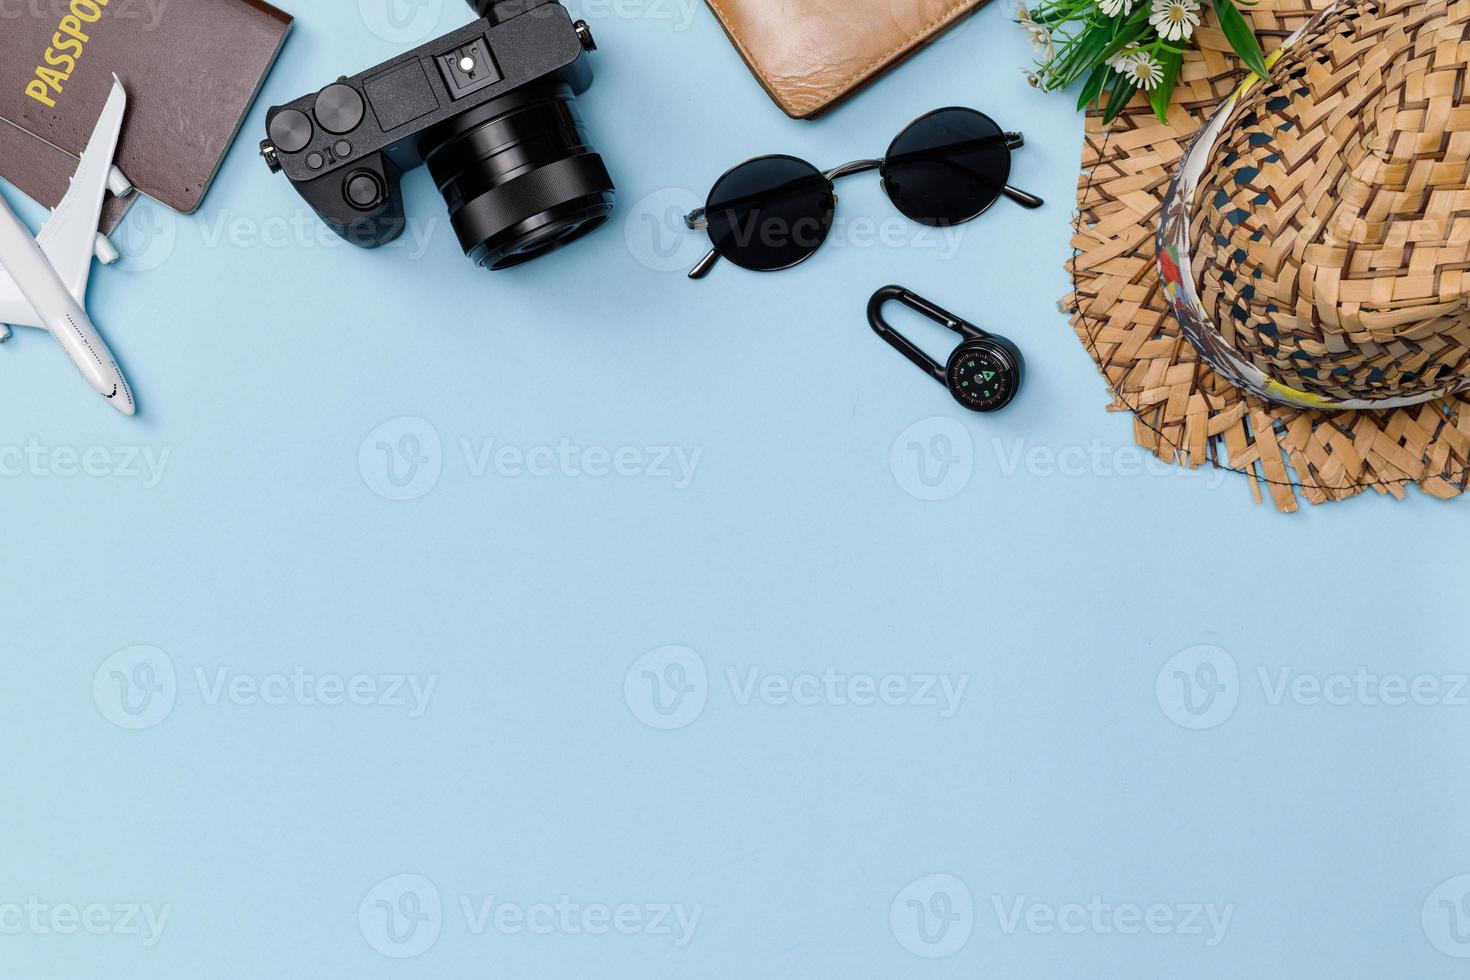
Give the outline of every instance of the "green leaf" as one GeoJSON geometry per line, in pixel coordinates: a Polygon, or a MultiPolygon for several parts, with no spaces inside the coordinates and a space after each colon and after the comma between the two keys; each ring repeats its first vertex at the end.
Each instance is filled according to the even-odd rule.
{"type": "Polygon", "coordinates": [[[1057,9],[1032,11],[1032,20],[1037,23],[1048,27],[1062,24],[1073,18],[1074,13],[1069,10],[1059,8],[1057,9]]]}
{"type": "Polygon", "coordinates": [[[1136,83],[1120,75],[1116,75],[1107,104],[1102,121],[1105,126],[1112,122],[1121,113],[1137,90],[1136,83]]]}
{"type": "Polygon", "coordinates": [[[1097,62],[1099,53],[1109,45],[1109,32],[1105,29],[1094,29],[1083,36],[1068,53],[1061,64],[1054,66],[1052,70],[1059,82],[1059,87],[1064,87],[1072,83],[1086,71],[1090,71],[1097,62]]]}
{"type": "Polygon", "coordinates": [[[1127,24],[1099,54],[1098,60],[1104,62],[1120,52],[1130,43],[1136,40],[1143,32],[1147,25],[1141,22],[1127,24]]]}
{"type": "Polygon", "coordinates": [[[1236,6],[1233,0],[1214,0],[1215,9],[1223,32],[1235,51],[1250,69],[1264,80],[1269,74],[1261,49],[1253,32],[1236,6]]]}
{"type": "Polygon", "coordinates": [[[1098,64],[1089,76],[1078,98],[1077,108],[1079,112],[1098,100],[1108,75],[1112,71],[1104,64],[1098,64]]]}
{"type": "Polygon", "coordinates": [[[1160,59],[1163,72],[1162,80],[1149,94],[1149,98],[1156,115],[1161,122],[1165,123],[1171,95],[1181,70],[1182,56],[1173,52],[1164,54],[1160,59]]]}
{"type": "Polygon", "coordinates": [[[1094,34],[1110,34],[1111,29],[1108,25],[1096,24],[1087,19],[1059,47],[1059,53],[1048,66],[1048,74],[1054,82],[1051,88],[1062,88],[1092,66],[1078,63],[1079,47],[1085,43],[1089,49],[1095,43],[1094,34]]]}

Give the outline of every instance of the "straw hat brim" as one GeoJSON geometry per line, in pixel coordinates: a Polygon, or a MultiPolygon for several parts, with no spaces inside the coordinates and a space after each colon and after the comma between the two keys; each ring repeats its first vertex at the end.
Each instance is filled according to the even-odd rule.
{"type": "MultiPolygon", "coordinates": [[[[1463,494],[1470,479],[1470,405],[1462,394],[1400,408],[1371,411],[1317,411],[1275,404],[1247,394],[1225,382],[1199,355],[1170,311],[1158,278],[1155,241],[1163,198],[1192,137],[1243,79],[1239,62],[1210,14],[1197,32],[1197,49],[1186,55],[1164,125],[1141,95],[1105,130],[1097,113],[1087,115],[1071,268],[1074,292],[1066,301],[1075,331],[1104,376],[1115,400],[1109,408],[1133,413],[1136,441],[1165,461],[1192,467],[1207,463],[1247,475],[1258,502],[1264,484],[1278,510],[1296,511],[1299,494],[1313,504],[1343,499],[1370,489],[1402,498],[1410,483],[1441,499],[1463,494]]],[[[1262,0],[1245,10],[1265,49],[1270,51],[1330,2],[1262,0]]]]}

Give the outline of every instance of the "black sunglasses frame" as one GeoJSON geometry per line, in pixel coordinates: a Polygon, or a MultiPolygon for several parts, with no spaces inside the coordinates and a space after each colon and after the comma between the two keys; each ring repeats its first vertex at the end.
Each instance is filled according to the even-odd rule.
{"type": "MultiPolygon", "coordinates": [[[[750,158],[728,169],[712,186],[710,197],[726,178],[750,164],[769,159],[788,159],[804,164],[823,177],[832,189],[835,202],[835,180],[877,170],[883,177],[895,145],[914,127],[937,114],[954,111],[969,112],[986,120],[1004,135],[1008,152],[1024,147],[1023,133],[1003,130],[990,116],[969,107],[947,106],[926,112],[909,123],[894,137],[884,158],[857,160],[823,172],[802,158],[781,154],[769,154],[750,158]]],[[[1045,204],[1042,199],[1007,183],[997,195],[982,208],[966,218],[944,223],[924,222],[907,215],[912,220],[938,227],[946,227],[974,220],[987,212],[1002,195],[1027,209],[1037,209],[1045,204]]],[[[688,274],[689,279],[704,279],[723,256],[717,246],[712,248],[688,274]]],[[[707,230],[710,223],[708,217],[710,206],[708,199],[706,205],[685,215],[685,224],[691,230],[707,230]]],[[[823,241],[795,261],[782,266],[751,271],[776,272],[792,268],[811,258],[825,241],[825,230],[823,241]]],[[[886,178],[882,183],[886,194],[887,184],[886,178]]]]}

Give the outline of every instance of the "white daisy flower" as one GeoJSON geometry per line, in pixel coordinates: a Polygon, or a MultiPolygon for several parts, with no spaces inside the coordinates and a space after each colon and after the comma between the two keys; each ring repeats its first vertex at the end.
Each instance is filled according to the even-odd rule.
{"type": "Polygon", "coordinates": [[[1105,61],[1106,66],[1121,74],[1126,74],[1128,70],[1128,64],[1138,50],[1138,44],[1130,43],[1105,61]]]}
{"type": "Polygon", "coordinates": [[[1112,17],[1131,13],[1135,0],[1098,0],[1099,7],[1106,16],[1112,17]]]}
{"type": "Polygon", "coordinates": [[[1021,24],[1022,28],[1032,45],[1040,60],[1048,62],[1055,58],[1056,52],[1051,33],[1045,27],[1030,20],[1023,20],[1021,24]]]}
{"type": "Polygon", "coordinates": [[[1022,71],[1026,78],[1029,85],[1034,88],[1042,88],[1042,76],[1036,72],[1023,68],[1022,71]]]}
{"type": "Polygon", "coordinates": [[[1024,23],[1031,20],[1029,11],[1024,2],[1018,2],[1016,6],[1016,19],[1024,23]]]}
{"type": "Polygon", "coordinates": [[[1146,52],[1137,52],[1126,62],[1122,73],[1139,88],[1147,91],[1152,89],[1162,81],[1163,71],[1161,64],[1151,55],[1146,52]]]}
{"type": "Polygon", "coordinates": [[[1149,22],[1164,39],[1176,41],[1189,38],[1200,22],[1199,10],[1201,5],[1195,0],[1152,0],[1152,4],[1149,22]]]}

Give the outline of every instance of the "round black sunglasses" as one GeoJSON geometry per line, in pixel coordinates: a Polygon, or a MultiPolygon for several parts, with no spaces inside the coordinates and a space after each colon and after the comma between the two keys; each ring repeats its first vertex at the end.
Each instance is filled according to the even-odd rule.
{"type": "Polygon", "coordinates": [[[720,257],[753,271],[778,271],[797,265],[815,253],[831,232],[837,200],[833,181],[842,177],[878,170],[888,197],[902,214],[925,225],[944,227],[974,220],[1003,195],[1030,209],[1043,205],[1043,200],[1009,185],[1011,151],[1025,145],[1021,133],[1004,131],[991,118],[973,108],[946,107],[928,113],[911,122],[893,141],[883,159],[859,160],[824,172],[794,156],[772,155],[754,158],[730,169],[714,184],[705,206],[685,216],[689,229],[707,229],[713,248],[688,275],[695,280],[707,276],[720,257]]]}

